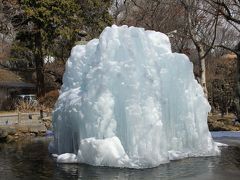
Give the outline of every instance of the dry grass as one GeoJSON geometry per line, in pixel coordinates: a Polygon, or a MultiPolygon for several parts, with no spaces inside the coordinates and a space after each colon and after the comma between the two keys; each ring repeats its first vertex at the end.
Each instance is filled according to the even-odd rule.
{"type": "Polygon", "coordinates": [[[4,114],[2,115],[15,113],[17,112],[13,110],[11,111],[0,111],[0,115],[1,115],[4,114]]]}
{"type": "Polygon", "coordinates": [[[0,82],[22,82],[21,77],[17,75],[11,71],[3,69],[0,68],[0,82]]]}
{"type": "Polygon", "coordinates": [[[236,124],[235,126],[233,123],[233,121],[235,118],[234,114],[228,113],[230,114],[223,116],[225,117],[221,117],[221,115],[212,115],[208,117],[208,121],[209,129],[212,131],[240,131],[240,125],[236,124]]]}
{"type": "Polygon", "coordinates": [[[38,104],[35,104],[29,101],[25,101],[21,100],[17,102],[16,103],[15,108],[16,106],[17,111],[24,112],[35,112],[40,110],[40,108],[38,104]]]}
{"type": "Polygon", "coordinates": [[[49,109],[53,109],[56,102],[58,98],[59,94],[58,90],[53,90],[49,92],[48,92],[45,96],[39,99],[39,103],[43,105],[45,108],[49,109]]]}

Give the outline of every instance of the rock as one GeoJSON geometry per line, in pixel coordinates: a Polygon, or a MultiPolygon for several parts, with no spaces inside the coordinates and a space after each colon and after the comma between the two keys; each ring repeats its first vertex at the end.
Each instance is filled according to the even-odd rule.
{"type": "Polygon", "coordinates": [[[17,131],[16,132],[16,128],[8,128],[7,132],[8,130],[8,135],[12,135],[11,136],[15,135],[17,131]]]}
{"type": "Polygon", "coordinates": [[[44,133],[48,130],[46,128],[43,124],[39,124],[37,125],[33,125],[29,127],[29,132],[32,133],[38,133],[36,134],[40,133],[44,133]]]}
{"type": "Polygon", "coordinates": [[[52,117],[50,116],[46,117],[45,116],[42,120],[44,124],[47,129],[48,130],[52,130],[53,126],[52,128],[52,117]]]}
{"type": "Polygon", "coordinates": [[[38,134],[34,133],[30,133],[30,136],[36,136],[38,134]]]}
{"type": "Polygon", "coordinates": [[[0,128],[0,144],[2,142],[6,142],[6,141],[8,134],[8,133],[5,128],[0,128]]]}
{"type": "Polygon", "coordinates": [[[14,124],[7,126],[0,126],[0,142],[5,143],[13,142],[16,141],[20,140],[25,137],[30,136],[45,136],[46,134],[47,128],[51,128],[51,117],[48,117],[44,118],[44,121],[40,120],[30,120],[32,121],[27,120],[23,121],[19,124],[14,124]]]}
{"type": "Polygon", "coordinates": [[[15,140],[14,136],[10,135],[8,135],[6,140],[8,144],[9,143],[16,141],[15,140]]]}
{"type": "Polygon", "coordinates": [[[52,117],[48,116],[48,117],[41,118],[43,119],[41,120],[45,122],[46,121],[52,121],[52,117]]]}
{"type": "Polygon", "coordinates": [[[17,127],[17,131],[24,133],[30,132],[29,131],[29,130],[27,126],[25,125],[18,125],[17,127]]]}
{"type": "Polygon", "coordinates": [[[0,139],[3,139],[7,137],[8,135],[8,131],[4,128],[0,128],[0,139]]]}

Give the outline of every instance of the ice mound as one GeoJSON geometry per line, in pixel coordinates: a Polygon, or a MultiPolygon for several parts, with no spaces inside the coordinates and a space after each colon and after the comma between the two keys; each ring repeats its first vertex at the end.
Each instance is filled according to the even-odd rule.
{"type": "Polygon", "coordinates": [[[160,32],[146,31],[142,28],[122,26],[118,27],[114,25],[106,28],[101,34],[99,39],[92,40],[85,45],[78,45],[73,48],[69,59],[67,63],[60,95],[55,107],[53,116],[54,136],[54,141],[51,145],[52,153],[59,154],[57,162],[72,162],[85,163],[98,166],[108,166],[142,168],[153,167],[171,160],[194,156],[210,156],[219,154],[219,149],[212,139],[207,126],[207,117],[210,107],[205,97],[201,87],[194,78],[193,71],[193,65],[184,54],[172,53],[169,38],[160,32]]]}

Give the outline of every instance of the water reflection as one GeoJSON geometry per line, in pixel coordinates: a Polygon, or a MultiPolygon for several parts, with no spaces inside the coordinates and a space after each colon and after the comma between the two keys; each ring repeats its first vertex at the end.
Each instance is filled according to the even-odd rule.
{"type": "Polygon", "coordinates": [[[222,156],[214,157],[190,158],[172,162],[168,164],[163,164],[156,168],[140,170],[121,168],[95,167],[83,164],[79,165],[73,164],[57,164],[54,160],[48,153],[48,144],[51,139],[42,139],[36,140],[27,140],[24,142],[8,145],[0,145],[0,179],[6,180],[27,179],[56,179],[60,180],[67,179],[89,179],[110,180],[114,179],[129,180],[141,179],[145,180],[154,179],[199,179],[230,179],[239,179],[240,175],[240,146],[233,146],[222,148],[222,156]]]}
{"type": "Polygon", "coordinates": [[[143,179],[176,179],[193,176],[203,174],[214,169],[219,162],[219,158],[211,157],[206,158],[193,158],[176,161],[168,164],[160,165],[159,167],[155,168],[141,170],[129,169],[108,168],[106,167],[94,167],[86,165],[71,165],[63,164],[59,165],[59,169],[63,171],[78,177],[80,179],[98,179],[102,180],[107,179],[120,179],[124,180],[143,179]]]}
{"type": "Polygon", "coordinates": [[[238,179],[240,174],[240,149],[237,147],[222,148],[222,156],[214,157],[190,158],[172,162],[168,164],[163,164],[158,167],[154,168],[141,170],[129,169],[123,169],[103,167],[94,167],[86,165],[76,165],[60,164],[59,167],[60,170],[72,175],[78,177],[78,179],[97,179],[101,180],[108,179],[117,179],[126,180],[141,179],[145,180],[152,179],[185,179],[199,177],[199,179],[214,179],[217,177],[221,180],[221,176],[225,178],[233,172],[237,174],[236,179],[238,179]]]}

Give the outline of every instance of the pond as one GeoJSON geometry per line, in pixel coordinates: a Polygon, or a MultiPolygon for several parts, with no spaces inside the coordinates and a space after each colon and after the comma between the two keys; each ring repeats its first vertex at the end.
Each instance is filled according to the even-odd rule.
{"type": "Polygon", "coordinates": [[[217,180],[234,179],[239,180],[240,174],[240,136],[236,135],[232,136],[223,134],[227,132],[222,132],[221,134],[212,134],[216,141],[228,144],[230,145],[227,147],[222,147],[222,152],[221,156],[215,157],[209,157],[191,158],[175,161],[168,164],[161,165],[155,168],[138,170],[134,169],[125,169],[102,167],[95,167],[83,164],[79,165],[75,164],[57,164],[48,152],[48,144],[51,140],[51,138],[39,138],[29,139],[25,141],[11,144],[0,144],[0,180],[19,180],[17,179],[31,180],[38,179],[36,180],[53,179],[61,180],[70,179],[92,179],[109,180],[114,179],[128,180],[141,179],[145,180],[156,179],[187,179],[202,180],[219,179],[217,180]]]}

